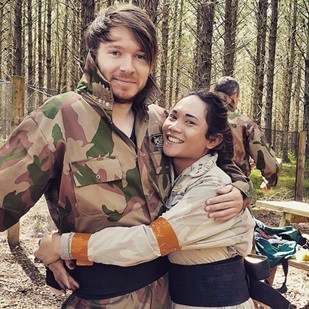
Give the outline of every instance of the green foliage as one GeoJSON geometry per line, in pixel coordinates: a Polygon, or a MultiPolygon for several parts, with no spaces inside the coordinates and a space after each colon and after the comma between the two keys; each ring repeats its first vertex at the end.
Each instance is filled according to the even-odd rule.
{"type": "MultiPolygon", "coordinates": [[[[268,200],[293,200],[295,193],[296,169],[296,161],[295,157],[290,156],[291,163],[284,163],[277,187],[265,192],[260,189],[260,184],[262,183],[262,179],[260,171],[256,169],[252,170],[250,177],[251,181],[253,182],[256,193],[252,201],[252,205],[255,205],[255,201],[259,199],[268,200]]],[[[308,177],[309,171],[309,162],[307,162],[305,166],[304,188],[303,195],[303,201],[309,201],[309,181],[308,177]]]]}

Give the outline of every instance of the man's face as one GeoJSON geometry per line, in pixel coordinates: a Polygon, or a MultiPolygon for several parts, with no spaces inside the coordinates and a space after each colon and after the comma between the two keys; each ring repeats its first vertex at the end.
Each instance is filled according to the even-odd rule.
{"type": "Polygon", "coordinates": [[[146,85],[150,72],[150,64],[146,61],[144,53],[133,38],[131,33],[126,27],[113,27],[110,31],[111,42],[100,43],[97,53],[97,63],[101,72],[110,84],[116,102],[121,103],[127,103],[132,102],[137,93],[141,91],[146,85]]]}
{"type": "Polygon", "coordinates": [[[234,102],[234,107],[233,105],[234,109],[236,109],[239,101],[239,94],[237,93],[233,93],[230,97],[232,98],[234,102]]]}

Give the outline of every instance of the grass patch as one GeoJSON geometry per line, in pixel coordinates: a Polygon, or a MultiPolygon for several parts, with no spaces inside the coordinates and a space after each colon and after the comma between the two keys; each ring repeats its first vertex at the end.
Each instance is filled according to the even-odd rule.
{"type": "MultiPolygon", "coordinates": [[[[268,200],[293,200],[295,193],[296,171],[296,162],[295,158],[290,158],[292,163],[283,163],[282,171],[278,183],[277,187],[265,192],[260,189],[260,184],[262,183],[262,179],[260,171],[256,169],[252,170],[250,177],[251,181],[253,182],[256,193],[252,201],[252,205],[255,205],[255,201],[259,199],[268,200]]],[[[303,200],[309,202],[309,178],[308,180],[309,172],[309,162],[307,162],[305,166],[304,185],[303,200]]]]}

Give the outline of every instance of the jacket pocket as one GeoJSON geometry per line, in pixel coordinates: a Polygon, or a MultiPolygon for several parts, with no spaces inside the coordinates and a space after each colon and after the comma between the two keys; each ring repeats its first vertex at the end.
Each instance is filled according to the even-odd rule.
{"type": "Polygon", "coordinates": [[[126,208],[126,201],[123,193],[122,178],[122,170],[119,160],[115,157],[105,157],[103,158],[95,158],[87,160],[77,161],[69,163],[72,177],[77,206],[79,214],[88,215],[92,215],[105,214],[109,216],[114,214],[118,216],[126,208]]]}

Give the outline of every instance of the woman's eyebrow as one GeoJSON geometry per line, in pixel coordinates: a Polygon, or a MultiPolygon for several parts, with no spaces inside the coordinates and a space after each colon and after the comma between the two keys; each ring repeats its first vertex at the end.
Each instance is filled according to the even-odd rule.
{"type": "Polygon", "coordinates": [[[185,116],[190,117],[197,119],[199,119],[195,116],[190,114],[185,114],[185,116]]]}

